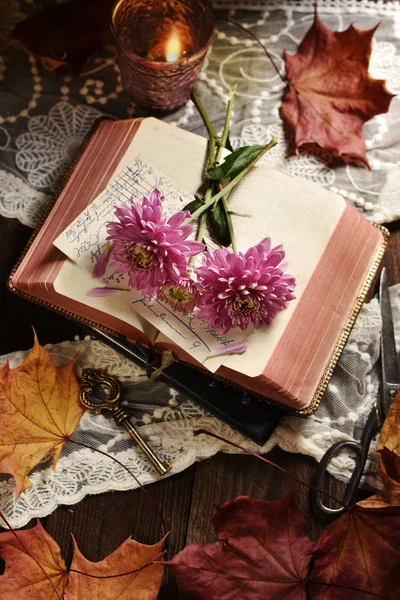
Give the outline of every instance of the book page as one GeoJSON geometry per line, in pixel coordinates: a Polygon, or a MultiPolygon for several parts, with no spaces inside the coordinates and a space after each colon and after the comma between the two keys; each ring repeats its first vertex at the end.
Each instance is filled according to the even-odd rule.
{"type": "MultiPolygon", "coordinates": [[[[234,190],[229,200],[238,249],[245,251],[266,237],[271,237],[272,246],[283,244],[286,255],[285,260],[289,265],[287,272],[296,277],[295,300],[289,303],[288,308],[280,312],[269,326],[253,330],[247,339],[249,346],[244,355],[239,356],[231,355],[223,365],[252,377],[260,375],[264,369],[289,321],[304,290],[313,273],[346,206],[344,199],[340,196],[305,180],[290,176],[270,168],[256,167],[248,175],[234,190]]],[[[321,297],[321,303],[330,300],[321,297]]]]}
{"type": "Polygon", "coordinates": [[[54,289],[57,293],[77,301],[89,307],[91,307],[124,321],[137,330],[141,331],[153,343],[158,335],[158,330],[145,319],[130,309],[121,299],[118,295],[113,295],[103,298],[92,297],[87,294],[88,290],[94,286],[94,281],[90,274],[82,269],[75,263],[67,259],[61,268],[53,285],[54,289]]]}
{"type": "Polygon", "coordinates": [[[115,177],[128,166],[132,164],[139,155],[146,161],[153,166],[155,170],[166,174],[172,185],[182,193],[186,193],[192,196],[197,192],[202,185],[203,181],[206,157],[207,139],[198,135],[181,129],[160,120],[151,117],[144,120],[113,175],[115,177]]]}

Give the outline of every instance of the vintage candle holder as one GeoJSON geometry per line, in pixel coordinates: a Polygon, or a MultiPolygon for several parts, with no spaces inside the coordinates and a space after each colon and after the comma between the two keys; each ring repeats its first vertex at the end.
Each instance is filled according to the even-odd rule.
{"type": "Polygon", "coordinates": [[[209,0],[118,0],[113,7],[111,25],[116,44],[122,83],[127,93],[142,106],[161,111],[171,111],[181,106],[187,101],[214,35],[213,10],[209,0]]]}

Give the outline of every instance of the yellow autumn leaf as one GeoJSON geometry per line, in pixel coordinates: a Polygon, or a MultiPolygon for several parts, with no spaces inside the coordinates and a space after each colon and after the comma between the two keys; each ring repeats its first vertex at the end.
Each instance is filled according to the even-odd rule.
{"type": "Polygon", "coordinates": [[[10,369],[8,362],[0,367],[0,473],[10,473],[16,480],[16,498],[31,485],[28,475],[31,470],[50,453],[52,454],[52,466],[55,466],[66,440],[74,431],[78,424],[84,410],[79,400],[79,385],[74,373],[75,359],[63,368],[56,368],[49,354],[39,343],[35,335],[34,346],[23,362],[14,369],[10,369]]]}

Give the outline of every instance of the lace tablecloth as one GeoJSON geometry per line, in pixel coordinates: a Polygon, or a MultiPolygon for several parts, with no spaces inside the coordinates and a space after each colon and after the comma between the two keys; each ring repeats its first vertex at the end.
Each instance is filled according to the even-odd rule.
{"type": "MultiPolygon", "coordinates": [[[[80,347],[78,371],[86,367],[104,368],[122,380],[124,393],[136,415],[133,422],[159,455],[166,455],[174,465],[171,474],[180,472],[198,460],[210,457],[219,451],[238,452],[234,448],[210,437],[194,436],[193,430],[206,429],[253,450],[267,452],[277,445],[287,451],[305,454],[319,460],[330,445],[339,440],[359,439],[361,431],[378,393],[378,377],[376,365],[378,359],[381,323],[378,301],[374,299],[362,309],[317,413],[306,419],[290,416],[283,418],[271,437],[261,449],[220,421],[205,412],[186,397],[165,385],[148,381],[143,371],[100,342],[90,340],[67,342],[47,347],[57,366],[66,364],[80,347]]],[[[137,487],[135,482],[121,466],[103,455],[67,442],[54,471],[46,460],[36,468],[30,476],[33,486],[22,494],[16,504],[13,503],[15,487],[13,479],[6,475],[0,475],[0,506],[14,527],[21,527],[34,517],[41,517],[51,513],[61,504],[74,504],[89,494],[95,494],[113,490],[127,490],[137,487]]],[[[144,485],[159,479],[150,464],[136,448],[127,434],[105,416],[94,416],[86,411],[73,437],[77,440],[109,453],[129,468],[144,485]]],[[[349,478],[355,464],[350,456],[342,453],[331,465],[331,472],[340,478],[349,478]]],[[[391,288],[391,294],[397,341],[400,346],[400,285],[391,288]]],[[[372,447],[364,483],[377,486],[375,475],[377,463],[372,447]]],[[[25,356],[27,352],[16,352],[0,358],[0,363],[8,359],[14,368],[25,356]]]]}
{"type": "MultiPolygon", "coordinates": [[[[34,227],[72,158],[94,120],[102,114],[125,118],[141,114],[123,91],[112,45],[106,47],[101,56],[93,57],[81,75],[71,78],[58,78],[41,60],[17,47],[5,48],[14,24],[33,11],[35,2],[31,0],[0,0],[0,208],[0,214],[34,227]]],[[[278,111],[284,89],[284,85],[257,43],[240,30],[222,20],[226,13],[221,11],[215,40],[206,60],[198,82],[198,90],[216,127],[222,126],[227,90],[236,82],[238,86],[232,132],[232,143],[263,144],[274,134],[282,142],[265,156],[264,162],[294,175],[306,178],[342,194],[370,219],[380,223],[394,220],[400,216],[400,97],[393,99],[389,113],[375,117],[365,125],[364,129],[372,171],[345,164],[334,169],[330,166],[331,156],[325,149],[313,154],[303,151],[294,156],[291,138],[283,128],[278,111]]],[[[364,0],[319,0],[319,12],[325,24],[333,29],[344,29],[353,21],[359,28],[368,29],[380,22],[374,41],[370,70],[374,77],[387,80],[388,86],[393,93],[400,92],[400,14],[398,2],[388,2],[364,0]]],[[[293,53],[313,21],[313,0],[285,1],[272,0],[225,2],[214,0],[216,7],[231,7],[230,14],[257,35],[269,49],[279,68],[283,70],[282,50],[293,53]],[[259,8],[246,12],[239,7],[259,8]]],[[[202,123],[190,101],[181,109],[166,119],[178,126],[203,133],[202,123]]]]}
{"type": "MultiPolygon", "coordinates": [[[[35,225],[87,131],[101,113],[124,119],[140,113],[123,92],[112,46],[107,46],[101,56],[93,58],[79,77],[59,79],[40,60],[18,48],[6,48],[7,39],[16,22],[32,11],[32,0],[0,0],[0,215],[17,219],[31,227],[35,225]]],[[[234,82],[239,84],[232,131],[232,143],[261,144],[276,134],[283,142],[266,156],[265,163],[339,192],[370,219],[380,223],[400,217],[400,101],[395,97],[388,114],[376,117],[364,126],[371,171],[346,164],[332,169],[328,152],[292,154],[291,140],[283,130],[278,111],[283,89],[282,84],[260,48],[242,32],[221,20],[214,43],[201,72],[197,88],[214,122],[222,125],[227,91],[234,82]]],[[[161,383],[149,383],[139,369],[99,342],[88,340],[62,343],[48,348],[59,366],[70,360],[78,346],[82,346],[79,366],[104,367],[125,381],[125,389],[137,412],[137,425],[157,451],[172,458],[173,474],[221,450],[231,452],[232,448],[210,438],[193,437],[193,429],[205,428],[255,449],[254,445],[246,441],[226,425],[205,413],[186,398],[161,383]]],[[[379,350],[380,319],[377,300],[363,308],[319,410],[307,420],[291,417],[284,418],[262,451],[268,451],[276,444],[289,451],[303,453],[319,459],[330,445],[337,440],[357,438],[379,390],[375,368],[379,350]]],[[[67,444],[54,471],[45,461],[32,473],[33,486],[13,505],[14,483],[7,475],[0,475],[0,506],[14,526],[20,527],[35,516],[46,516],[60,504],[74,504],[88,494],[134,488],[136,483],[115,462],[89,450],[67,444]]],[[[362,0],[319,0],[320,15],[329,27],[343,29],[352,21],[360,28],[368,29],[382,21],[375,37],[371,71],[375,77],[386,79],[392,92],[400,91],[400,14],[398,3],[362,0]]],[[[309,0],[280,2],[267,0],[256,3],[250,0],[230,4],[232,16],[256,33],[268,47],[282,69],[282,49],[293,52],[312,21],[313,2],[309,0]],[[258,10],[244,11],[250,5],[258,10]]],[[[86,443],[112,454],[131,469],[144,484],[157,478],[147,461],[132,445],[128,437],[104,417],[85,414],[75,435],[86,443]]],[[[178,126],[203,133],[202,124],[190,101],[186,106],[166,119],[178,126]]],[[[352,472],[353,460],[342,454],[332,465],[332,473],[345,479],[352,472]]],[[[400,285],[391,291],[396,321],[400,325],[400,285]]],[[[366,481],[374,485],[375,460],[373,456],[368,467],[366,481]]],[[[14,367],[24,356],[19,351],[8,357],[14,367]]],[[[228,4],[215,0],[215,6],[226,8],[228,4]]]]}

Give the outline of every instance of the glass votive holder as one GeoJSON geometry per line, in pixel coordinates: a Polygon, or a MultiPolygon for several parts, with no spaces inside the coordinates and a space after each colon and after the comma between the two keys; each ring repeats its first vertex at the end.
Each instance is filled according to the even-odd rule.
{"type": "Polygon", "coordinates": [[[119,0],[114,4],[111,25],[117,49],[117,57],[122,83],[127,93],[138,103],[147,108],[162,111],[171,111],[183,105],[188,99],[207,52],[212,42],[214,33],[213,11],[210,0],[119,0]]]}

